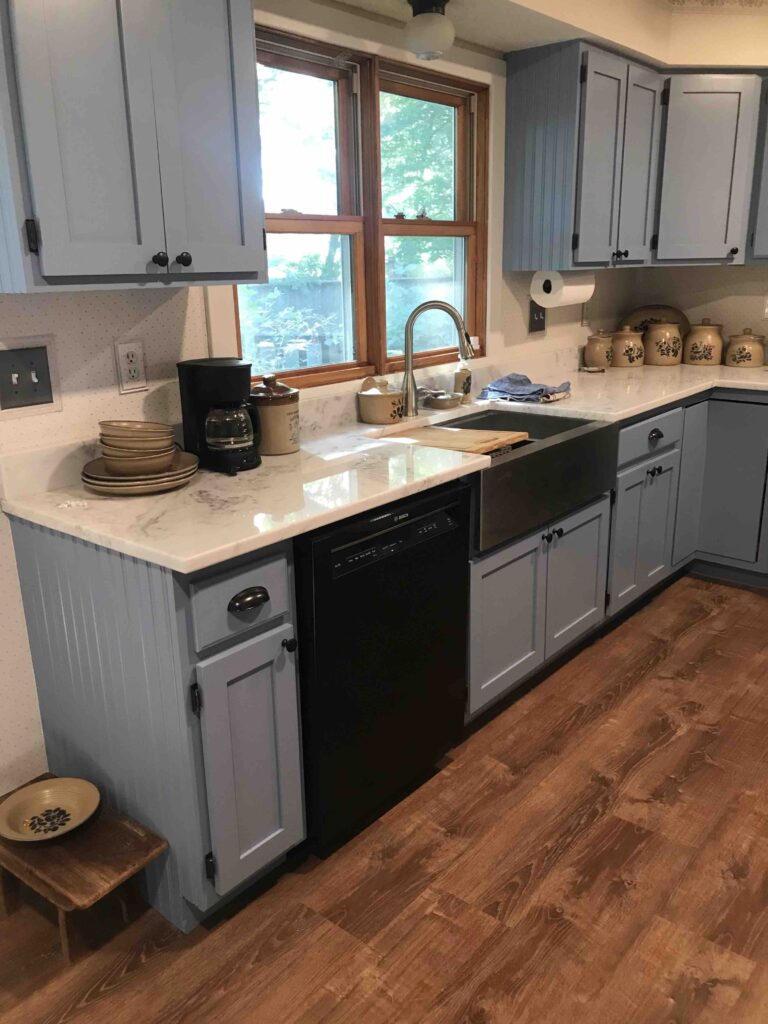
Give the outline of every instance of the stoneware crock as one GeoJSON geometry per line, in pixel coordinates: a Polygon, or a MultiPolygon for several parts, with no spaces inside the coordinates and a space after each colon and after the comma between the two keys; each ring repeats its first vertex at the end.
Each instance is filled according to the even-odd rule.
{"type": "Polygon", "coordinates": [[[593,368],[610,368],[613,362],[613,335],[609,332],[600,330],[588,337],[584,352],[584,360],[585,366],[593,368]]]}
{"type": "Polygon", "coordinates": [[[765,361],[764,346],[764,336],[755,335],[751,328],[744,328],[742,334],[731,335],[726,351],[726,365],[734,367],[753,368],[763,367],[765,361]]]}
{"type": "Polygon", "coordinates": [[[645,361],[646,365],[663,366],[670,366],[679,364],[682,359],[683,344],[679,325],[675,323],[651,323],[647,328],[643,336],[643,341],[645,353],[645,361]]]}
{"type": "Polygon", "coordinates": [[[644,350],[641,332],[634,330],[627,325],[622,325],[618,331],[614,333],[612,342],[613,354],[612,368],[638,368],[644,365],[644,350]]]}
{"type": "Polygon", "coordinates": [[[689,332],[684,341],[683,362],[692,365],[721,365],[724,345],[722,333],[722,325],[712,323],[710,318],[704,317],[700,324],[692,324],[689,332]]]}

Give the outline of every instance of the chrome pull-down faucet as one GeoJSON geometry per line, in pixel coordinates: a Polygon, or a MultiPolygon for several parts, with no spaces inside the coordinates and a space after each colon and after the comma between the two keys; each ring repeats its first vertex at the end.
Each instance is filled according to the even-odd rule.
{"type": "Polygon", "coordinates": [[[464,322],[458,310],[448,303],[440,300],[431,300],[418,305],[411,313],[405,325],[405,371],[402,386],[405,416],[417,416],[418,410],[417,389],[413,369],[413,362],[414,326],[421,314],[429,310],[442,310],[450,316],[456,327],[459,339],[458,350],[462,358],[467,359],[473,358],[474,354],[469,336],[464,322]]]}

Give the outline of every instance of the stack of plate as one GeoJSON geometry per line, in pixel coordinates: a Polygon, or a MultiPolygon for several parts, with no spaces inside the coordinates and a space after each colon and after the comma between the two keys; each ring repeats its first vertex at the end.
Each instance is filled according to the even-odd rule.
{"type": "Polygon", "coordinates": [[[178,451],[174,445],[172,428],[165,424],[146,421],[100,421],[103,457],[88,463],[82,471],[82,482],[96,493],[118,496],[150,494],[168,491],[184,486],[198,470],[198,460],[194,455],[178,451]]]}

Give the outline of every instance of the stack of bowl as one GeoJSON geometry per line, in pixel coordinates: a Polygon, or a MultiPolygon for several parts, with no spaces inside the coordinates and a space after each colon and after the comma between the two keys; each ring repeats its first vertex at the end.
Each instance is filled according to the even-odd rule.
{"type": "Polygon", "coordinates": [[[177,450],[173,440],[173,429],[166,424],[148,421],[111,420],[100,422],[100,440],[103,456],[84,467],[82,474],[83,482],[91,489],[103,494],[147,494],[174,489],[185,485],[197,471],[198,461],[195,456],[177,450]]]}

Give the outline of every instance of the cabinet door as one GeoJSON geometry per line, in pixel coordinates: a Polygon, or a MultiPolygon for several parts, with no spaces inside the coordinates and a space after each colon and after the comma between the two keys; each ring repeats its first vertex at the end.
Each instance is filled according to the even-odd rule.
{"type": "Polygon", "coordinates": [[[661,98],[664,80],[658,73],[631,64],[628,70],[626,110],[619,205],[617,250],[628,255],[620,257],[622,263],[646,262],[650,260],[655,210],[661,118],[661,98]]]}
{"type": "Polygon", "coordinates": [[[53,0],[12,0],[11,7],[19,89],[33,205],[41,234],[40,265],[44,276],[162,275],[166,272],[151,262],[153,254],[166,248],[163,218],[145,0],[85,0],[74,5],[53,0]]]}
{"type": "Polygon", "coordinates": [[[575,263],[610,263],[616,243],[620,167],[622,160],[627,62],[609,54],[590,50],[585,53],[586,78],[583,84],[575,228],[578,238],[574,253],[575,263]]]}
{"type": "Polygon", "coordinates": [[[760,95],[760,79],[753,75],[684,75],[671,77],[660,207],[657,256],[659,260],[728,260],[743,264],[745,248],[760,95]]]}
{"type": "Polygon", "coordinates": [[[201,663],[196,670],[202,699],[201,720],[206,787],[215,871],[214,887],[219,894],[225,894],[302,840],[305,836],[297,684],[294,655],[287,652],[281,644],[295,633],[292,626],[284,626],[201,663]]]}
{"type": "Polygon", "coordinates": [[[602,621],[605,615],[605,608],[610,512],[610,502],[607,498],[580,511],[560,522],[552,529],[553,539],[549,547],[547,559],[546,658],[550,657],[602,621]]]}
{"type": "Polygon", "coordinates": [[[706,556],[711,555],[745,567],[757,562],[761,529],[768,457],[768,406],[754,403],[713,400],[709,403],[706,461],[702,510],[700,551],[706,556]]]}
{"type": "Polygon", "coordinates": [[[674,520],[680,453],[674,449],[618,474],[612,534],[610,580],[610,611],[613,615],[664,577],[671,568],[674,520]]]}
{"type": "Polygon", "coordinates": [[[538,533],[473,564],[471,568],[469,680],[469,710],[472,715],[516,684],[543,662],[545,641],[546,567],[546,544],[538,533]]]}
{"type": "Polygon", "coordinates": [[[707,443],[707,427],[709,403],[705,401],[685,409],[684,424],[674,537],[673,562],[675,566],[692,557],[700,545],[700,530],[707,443]]]}
{"type": "Polygon", "coordinates": [[[158,0],[158,28],[153,52],[160,161],[171,272],[265,275],[266,259],[264,242],[254,24],[252,0],[158,0]],[[192,257],[187,267],[176,258],[184,252],[192,257]]]}

